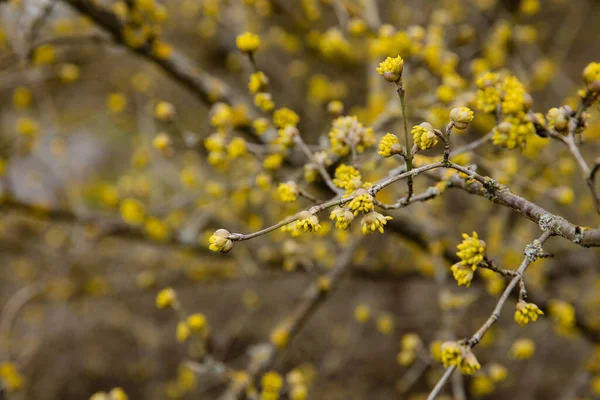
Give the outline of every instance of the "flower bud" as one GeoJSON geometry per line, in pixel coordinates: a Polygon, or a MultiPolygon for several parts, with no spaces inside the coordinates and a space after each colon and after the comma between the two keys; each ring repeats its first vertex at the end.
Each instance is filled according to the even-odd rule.
{"type": "Polygon", "coordinates": [[[219,229],[214,232],[211,236],[209,240],[210,243],[209,248],[212,251],[226,253],[230,251],[233,247],[233,243],[230,238],[229,240],[230,232],[224,229],[219,229]]]}
{"type": "Polygon", "coordinates": [[[455,108],[451,110],[450,114],[450,118],[456,128],[460,130],[466,129],[471,121],[473,120],[474,116],[473,111],[466,107],[461,107],[459,108],[455,108]]]}

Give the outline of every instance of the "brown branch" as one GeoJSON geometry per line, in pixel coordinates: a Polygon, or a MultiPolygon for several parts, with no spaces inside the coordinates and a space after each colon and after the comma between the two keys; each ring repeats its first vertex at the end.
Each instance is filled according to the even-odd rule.
{"type": "MultiPolygon", "coordinates": [[[[510,208],[539,225],[544,230],[548,230],[554,234],[584,247],[596,247],[600,246],[600,228],[589,228],[573,224],[562,217],[551,213],[540,206],[526,199],[511,192],[508,188],[495,184],[492,179],[485,185],[480,182],[467,182],[459,176],[455,175],[450,180],[450,187],[462,189],[471,194],[475,194],[486,198],[493,202],[510,208]]],[[[440,174],[436,174],[437,178],[442,178],[440,174]]]]}

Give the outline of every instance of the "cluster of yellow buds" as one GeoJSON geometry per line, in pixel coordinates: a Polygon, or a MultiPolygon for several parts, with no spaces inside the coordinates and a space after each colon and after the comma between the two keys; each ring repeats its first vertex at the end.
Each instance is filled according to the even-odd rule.
{"type": "Polygon", "coordinates": [[[485,257],[486,243],[479,239],[477,233],[473,232],[472,238],[465,233],[462,234],[463,240],[457,247],[458,251],[456,254],[461,259],[451,267],[451,270],[454,278],[460,286],[464,285],[469,287],[473,278],[477,265],[483,261],[485,257]]]}
{"type": "Polygon", "coordinates": [[[502,122],[494,128],[493,133],[492,140],[494,144],[505,147],[509,149],[523,149],[527,141],[535,132],[535,127],[527,116],[527,114],[532,104],[532,98],[525,90],[524,85],[514,76],[507,76],[500,80],[499,74],[485,73],[477,79],[477,83],[480,88],[477,95],[477,103],[479,108],[488,113],[493,113],[498,106],[501,112],[502,122]]]}
{"type": "Polygon", "coordinates": [[[338,187],[346,190],[347,192],[355,190],[362,186],[361,175],[360,171],[353,167],[345,164],[340,164],[336,169],[334,176],[333,183],[338,187]]]}
{"type": "Polygon", "coordinates": [[[460,258],[462,263],[468,266],[470,266],[475,270],[476,266],[484,260],[485,253],[486,249],[486,243],[482,240],[480,240],[477,233],[473,231],[473,236],[471,237],[465,233],[462,234],[463,240],[457,247],[459,251],[455,254],[460,258]]]}
{"type": "Polygon", "coordinates": [[[266,76],[263,72],[259,71],[250,75],[248,86],[250,93],[255,94],[259,92],[264,92],[266,89],[270,79],[266,76]]]}
{"type": "Polygon", "coordinates": [[[354,219],[354,215],[351,211],[346,208],[341,207],[337,207],[330,213],[330,219],[335,221],[335,226],[337,229],[346,230],[351,224],[354,219]]]}
{"type": "Polygon", "coordinates": [[[154,113],[155,118],[161,121],[168,122],[172,121],[176,116],[176,110],[173,104],[165,101],[161,101],[155,106],[154,113]]]}
{"type": "Polygon", "coordinates": [[[481,368],[480,364],[474,354],[466,347],[455,341],[449,341],[441,344],[441,358],[443,365],[447,368],[451,366],[459,367],[462,373],[470,375],[473,374],[481,368]]]}
{"type": "Polygon", "coordinates": [[[245,32],[245,33],[238,35],[236,39],[236,45],[240,51],[247,53],[252,53],[256,51],[259,47],[261,43],[260,37],[253,33],[249,32],[245,32]]]}
{"type": "Polygon", "coordinates": [[[281,129],[289,126],[296,127],[300,119],[297,113],[290,109],[285,107],[282,107],[273,112],[273,122],[275,126],[281,129]]]}
{"type": "Polygon", "coordinates": [[[384,157],[389,157],[396,154],[403,154],[403,149],[399,142],[397,136],[388,132],[381,140],[379,144],[378,150],[378,154],[384,157]]]}
{"type": "Polygon", "coordinates": [[[261,399],[278,400],[280,391],[283,388],[284,381],[281,375],[274,371],[269,371],[262,376],[261,381],[262,390],[261,393],[261,399]]]}
{"type": "Polygon", "coordinates": [[[418,334],[414,333],[408,333],[402,336],[401,343],[401,350],[397,355],[397,359],[398,363],[402,366],[408,366],[414,362],[417,356],[417,352],[423,348],[423,343],[420,338],[418,334]]]}
{"type": "Polygon", "coordinates": [[[121,34],[125,43],[132,48],[140,48],[147,44],[151,44],[153,55],[159,58],[164,59],[169,57],[171,53],[171,48],[159,39],[162,31],[162,26],[167,17],[166,9],[161,5],[157,4],[152,0],[137,0],[130,3],[120,0],[113,4],[112,9],[116,16],[123,22],[121,34]]]}
{"type": "Polygon", "coordinates": [[[21,374],[13,363],[9,362],[5,362],[0,365],[0,380],[1,378],[3,388],[8,392],[14,392],[22,388],[25,382],[25,378],[21,374]]]}
{"type": "Polygon", "coordinates": [[[172,145],[172,141],[168,134],[163,132],[158,134],[154,137],[152,143],[153,147],[162,153],[166,157],[171,157],[174,153],[172,145]]]}
{"type": "Polygon", "coordinates": [[[567,106],[563,106],[558,108],[551,108],[546,115],[547,123],[549,129],[553,129],[560,133],[567,133],[568,129],[569,120],[574,114],[573,110],[567,106]]]}
{"type": "Polygon", "coordinates": [[[218,229],[210,236],[209,241],[209,250],[217,252],[226,253],[230,251],[233,247],[233,243],[230,238],[229,240],[230,232],[224,229],[218,229]]]}
{"type": "Polygon", "coordinates": [[[536,304],[528,303],[523,300],[519,300],[516,306],[514,317],[515,320],[519,325],[524,326],[531,322],[537,321],[539,315],[543,315],[543,313],[536,304]]]}
{"type": "Polygon", "coordinates": [[[583,72],[583,77],[584,81],[588,86],[592,90],[597,92],[600,91],[600,62],[592,62],[587,65],[583,72]]]}
{"type": "Polygon", "coordinates": [[[308,399],[308,384],[312,375],[310,369],[300,367],[292,370],[286,375],[286,380],[289,387],[290,388],[289,393],[290,400],[304,400],[308,399]]]}
{"type": "Polygon", "coordinates": [[[387,221],[393,218],[390,216],[386,216],[374,211],[372,211],[365,214],[361,221],[361,225],[362,233],[366,235],[377,231],[384,234],[384,227],[387,223],[387,221]]]}
{"type": "Polygon", "coordinates": [[[182,343],[186,341],[192,333],[196,334],[200,339],[204,340],[209,336],[209,331],[208,324],[206,318],[203,314],[199,313],[195,313],[190,315],[184,320],[180,321],[177,325],[176,330],[176,337],[178,342],[182,343]]]}
{"type": "Polygon", "coordinates": [[[404,62],[401,56],[394,57],[396,58],[388,57],[382,62],[376,70],[381,75],[389,82],[397,82],[401,78],[403,70],[404,62]]]}
{"type": "Polygon", "coordinates": [[[157,308],[161,309],[166,308],[174,308],[178,306],[177,294],[174,289],[169,287],[164,289],[159,292],[156,298],[156,304],[157,308]]]}
{"type": "Polygon", "coordinates": [[[318,217],[309,211],[301,211],[298,215],[298,219],[296,222],[296,229],[301,230],[305,232],[310,232],[319,231],[321,228],[318,217]]]}
{"type": "Polygon", "coordinates": [[[428,149],[434,146],[438,143],[438,138],[435,131],[431,124],[427,122],[424,122],[419,125],[413,126],[411,133],[413,136],[413,140],[415,144],[419,149],[424,150],[428,149]]]}
{"type": "Polygon", "coordinates": [[[298,185],[293,181],[289,181],[285,183],[280,183],[277,189],[279,199],[283,202],[295,202],[299,193],[298,185]]]}
{"type": "Polygon", "coordinates": [[[359,188],[355,193],[355,197],[350,201],[349,206],[350,210],[353,212],[356,217],[360,212],[366,213],[372,211],[374,207],[373,201],[373,197],[369,194],[367,190],[363,188],[359,188]]]}
{"type": "Polygon", "coordinates": [[[453,264],[451,270],[454,278],[459,286],[463,286],[469,287],[472,281],[474,276],[474,272],[473,268],[460,262],[453,264]]]}
{"type": "Polygon", "coordinates": [[[575,308],[567,302],[557,299],[553,299],[548,302],[548,308],[549,314],[555,323],[555,327],[558,332],[566,335],[571,334],[576,324],[576,317],[575,308]]]}
{"type": "Polygon", "coordinates": [[[335,119],[332,124],[332,128],[329,134],[329,138],[333,153],[342,156],[348,155],[353,147],[355,148],[358,153],[362,153],[367,148],[372,147],[375,143],[374,131],[370,128],[365,128],[358,120],[356,116],[343,116],[335,119]]]}
{"type": "Polygon", "coordinates": [[[522,338],[514,341],[509,351],[510,356],[515,359],[520,360],[531,358],[533,356],[536,347],[534,342],[530,339],[526,338],[522,338]]]}
{"type": "Polygon", "coordinates": [[[456,129],[462,130],[466,129],[471,122],[474,118],[474,114],[473,111],[466,107],[462,107],[458,108],[453,108],[450,113],[450,118],[453,124],[456,129]]]}

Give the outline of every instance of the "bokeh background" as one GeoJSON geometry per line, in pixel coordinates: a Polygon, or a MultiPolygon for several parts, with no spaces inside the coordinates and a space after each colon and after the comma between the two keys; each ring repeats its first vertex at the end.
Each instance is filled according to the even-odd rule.
{"type": "MultiPolygon", "coordinates": [[[[402,124],[395,89],[374,71],[386,56],[402,55],[410,126],[426,121],[443,128],[450,108],[473,104],[477,72],[507,70],[519,78],[533,98],[536,113],[568,103],[576,107],[583,67],[600,57],[600,2],[592,0],[412,0],[213,0],[105,1],[12,0],[0,2],[0,246],[0,361],[4,363],[2,399],[86,399],[98,392],[121,386],[130,399],[217,399],[264,351],[274,330],[304,302],[312,284],[350,253],[351,264],[337,287],[315,305],[286,348],[267,367],[283,376],[300,372],[310,399],[424,399],[444,370],[428,351],[442,340],[469,337],[490,314],[506,281],[497,275],[477,276],[470,288],[458,287],[449,272],[461,233],[476,231],[487,243],[489,256],[506,268],[517,269],[525,245],[539,236],[539,227],[511,210],[459,190],[449,190],[438,198],[392,212],[385,234],[360,239],[360,228],[338,233],[322,212],[322,231],[297,237],[280,231],[236,244],[229,254],[210,253],[207,238],[218,227],[245,233],[266,227],[311,205],[303,198],[290,205],[277,200],[277,183],[295,180],[319,199],[333,197],[323,181],[303,182],[305,158],[299,150],[287,150],[282,167],[266,172],[262,162],[272,152],[268,133],[259,137],[248,126],[259,116],[270,117],[255,107],[246,87],[252,63],[236,47],[236,35],[249,30],[260,35],[262,44],[254,59],[266,76],[277,107],[288,107],[298,113],[301,138],[315,151],[327,149],[332,100],[343,102],[344,114],[354,115],[379,138],[388,131],[400,136],[402,124]],[[233,104],[235,123],[232,135],[246,140],[248,153],[231,161],[213,162],[203,141],[216,131],[210,119],[219,100],[233,104]],[[177,341],[176,327],[182,314],[154,305],[158,291],[172,286],[185,313],[203,313],[210,329],[205,338],[177,341]],[[124,35],[122,12],[145,6],[158,8],[153,34],[161,45],[134,48],[124,35]],[[120,206],[128,199],[138,200],[157,224],[137,226],[124,222],[120,206]],[[411,362],[398,360],[402,337],[416,332],[422,345],[411,362]],[[152,139],[164,132],[172,142],[167,154],[156,149],[152,139]],[[155,110],[160,101],[172,104],[175,116],[164,120],[155,110]],[[270,179],[265,188],[255,182],[260,173],[270,179]],[[455,73],[450,80],[445,71],[450,64],[455,73]]],[[[600,396],[593,359],[600,336],[600,252],[553,237],[544,248],[556,257],[537,261],[525,275],[531,300],[547,313],[535,323],[522,328],[513,321],[514,297],[475,353],[483,369],[473,377],[456,376],[442,393],[450,399],[591,399],[600,396]],[[511,356],[511,346],[522,337],[534,340],[536,354],[524,361],[511,356]],[[576,313],[576,322],[565,328],[560,313],[552,317],[548,304],[565,304],[576,313]],[[507,377],[494,383],[490,377],[504,367],[507,377]]],[[[577,166],[563,145],[534,137],[524,151],[508,150],[485,142],[464,160],[510,187],[512,191],[577,224],[596,228],[600,220],[577,166]]],[[[379,157],[373,148],[359,157],[364,179],[375,182],[403,163],[379,157]]],[[[589,127],[582,136],[581,152],[590,163],[599,155],[600,125],[597,105],[590,109],[589,127]]],[[[454,138],[456,147],[480,139],[494,127],[494,119],[476,111],[472,127],[454,138]]],[[[406,189],[400,183],[380,192],[379,201],[394,202],[406,189]]],[[[431,185],[431,179],[418,177],[417,194],[431,185]]],[[[280,398],[293,398],[292,384],[287,383],[280,398]]],[[[254,379],[260,393],[262,370],[254,379]]],[[[441,155],[439,146],[424,156],[441,155]]]]}

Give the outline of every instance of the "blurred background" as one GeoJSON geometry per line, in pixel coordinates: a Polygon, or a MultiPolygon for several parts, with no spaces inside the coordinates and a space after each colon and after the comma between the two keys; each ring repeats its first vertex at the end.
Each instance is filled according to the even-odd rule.
{"type": "MultiPolygon", "coordinates": [[[[483,139],[496,123],[494,116],[475,109],[476,77],[486,71],[512,74],[520,80],[533,100],[532,110],[545,114],[550,108],[568,104],[576,110],[584,67],[600,58],[600,2],[593,0],[161,0],[7,0],[0,2],[0,354],[3,399],[87,399],[98,392],[96,399],[121,399],[118,386],[132,399],[226,399],[240,385],[236,398],[287,399],[424,399],[445,370],[439,361],[439,343],[471,336],[490,314],[507,281],[496,274],[477,273],[470,288],[458,287],[450,272],[461,233],[476,231],[487,244],[487,255],[507,270],[519,267],[525,245],[540,235],[539,226],[509,209],[461,190],[448,190],[436,199],[381,213],[392,216],[384,232],[362,237],[357,220],[349,231],[335,230],[327,211],[320,214],[322,229],[317,233],[275,232],[235,244],[229,254],[210,253],[207,240],[217,228],[250,234],[334,195],[299,148],[280,149],[268,113],[256,106],[247,84],[254,65],[236,46],[236,36],[249,30],[258,34],[262,43],[252,59],[265,75],[276,108],[288,107],[300,116],[299,131],[307,147],[328,157],[331,175],[338,164],[352,162],[329,152],[328,133],[336,116],[353,115],[379,139],[388,131],[402,137],[402,120],[396,90],[374,70],[388,56],[403,56],[409,127],[426,121],[442,130],[453,107],[470,106],[476,113],[472,125],[451,138],[455,148],[483,139]],[[308,195],[290,204],[278,200],[278,184],[294,180],[308,195]],[[175,307],[157,308],[157,294],[170,286],[176,295],[175,307]],[[285,380],[279,394],[269,398],[265,388],[276,375],[285,380]],[[279,347],[281,329],[295,323],[286,345],[279,347]],[[196,332],[183,324],[193,314],[202,321],[196,332]],[[216,151],[210,139],[227,141],[216,151]],[[334,273],[344,267],[341,279],[334,273]]],[[[474,352],[483,368],[473,376],[455,374],[438,399],[591,399],[600,397],[600,359],[595,359],[600,333],[600,252],[556,237],[543,247],[555,257],[536,261],[525,274],[529,297],[547,314],[524,328],[513,322],[515,294],[498,321],[474,352]]],[[[486,140],[460,159],[549,211],[581,226],[598,227],[600,219],[577,164],[563,144],[533,135],[523,150],[502,148],[486,140]]],[[[404,166],[401,160],[378,157],[376,145],[355,159],[365,182],[376,182],[404,166]]],[[[583,156],[591,164],[600,152],[600,122],[597,104],[589,109],[588,128],[578,138],[583,156]]],[[[377,200],[391,204],[404,195],[407,187],[400,181],[379,193],[377,200]]],[[[419,155],[421,164],[443,153],[440,145],[419,155]]],[[[417,177],[415,194],[433,185],[430,177],[417,177]]]]}

